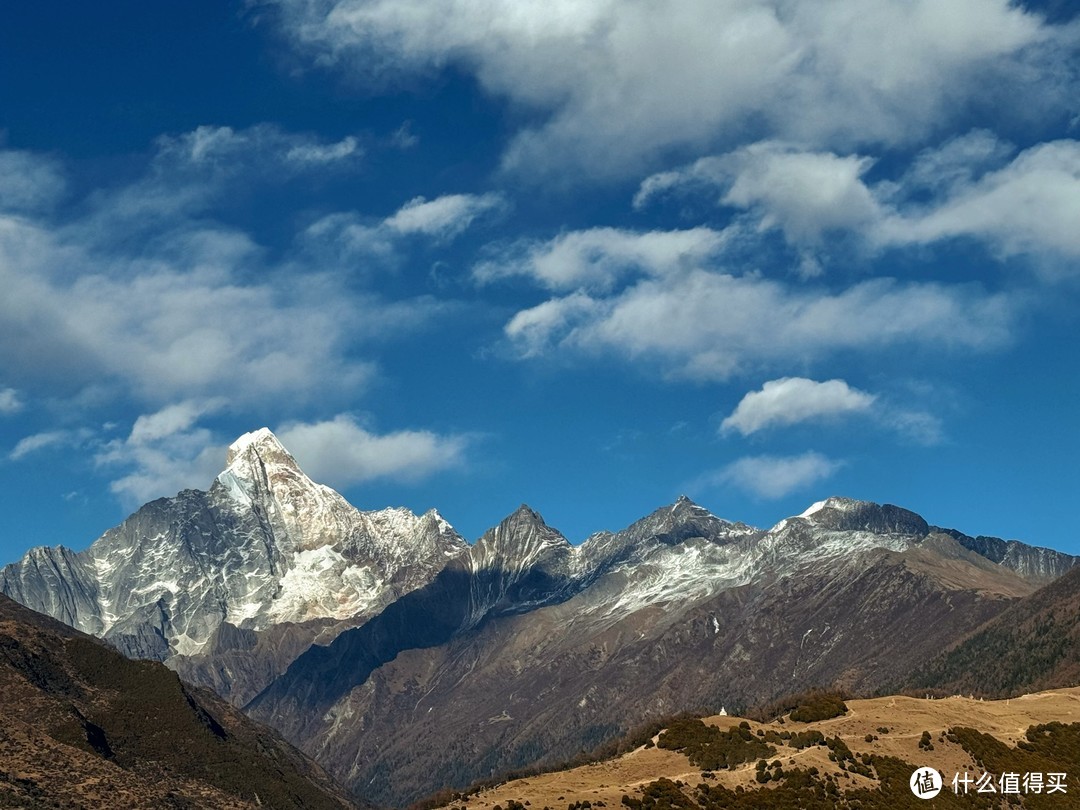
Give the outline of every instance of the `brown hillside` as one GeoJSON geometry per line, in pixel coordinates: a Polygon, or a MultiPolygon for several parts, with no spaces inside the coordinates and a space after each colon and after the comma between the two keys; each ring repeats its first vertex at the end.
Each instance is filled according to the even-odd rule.
{"type": "MultiPolygon", "coordinates": [[[[746,722],[755,738],[760,730],[769,740],[780,734],[818,731],[826,738],[838,737],[855,756],[854,762],[838,763],[831,758],[832,748],[815,744],[797,751],[786,742],[773,741],[776,753],[763,758],[771,763],[778,760],[786,771],[818,769],[818,782],[830,778],[843,794],[863,790],[856,802],[875,796],[896,805],[912,799],[906,780],[917,765],[936,767],[949,782],[955,772],[978,774],[984,771],[964,745],[945,736],[947,730],[970,726],[1004,744],[1012,752],[1019,741],[1027,744],[1026,733],[1030,727],[1051,723],[1076,724],[1071,733],[1080,742],[1080,687],[1023,696],[1012,700],[985,701],[962,696],[933,700],[899,696],[847,701],[848,713],[838,718],[811,723],[783,722],[757,723],[730,716],[707,717],[703,722],[727,730],[746,722]],[[859,773],[864,754],[874,762],[870,778],[859,773]],[[919,746],[925,732],[930,732],[932,751],[919,746]],[[883,791],[882,773],[891,774],[891,784],[883,791]],[[903,785],[898,785],[896,775],[903,776],[903,785]]],[[[777,789],[773,783],[764,788],[758,780],[756,762],[747,762],[733,770],[717,769],[708,773],[693,765],[686,754],[655,746],[638,748],[618,758],[581,767],[507,782],[494,788],[448,802],[445,806],[484,810],[528,802],[530,808],[559,810],[578,802],[589,802],[592,807],[622,808],[624,795],[639,801],[658,780],[668,779],[690,797],[699,783],[754,792],[777,789]]],[[[1027,798],[1025,806],[1038,806],[1044,798],[1050,807],[1070,807],[1080,803],[1080,781],[1069,783],[1069,794],[1027,798]]],[[[1070,774],[1073,781],[1080,777],[1080,752],[1059,746],[1061,755],[1069,760],[1055,766],[1070,774]]],[[[826,798],[824,806],[843,804],[841,798],[826,798]]],[[[748,798],[746,806],[758,806],[748,798]]],[[[659,743],[662,733],[652,739],[659,743]]]]}
{"type": "Polygon", "coordinates": [[[338,809],[350,806],[319,768],[269,730],[261,727],[211,695],[186,687],[175,674],[157,662],[127,660],[106,644],[31,611],[0,595],[0,807],[41,808],[144,808],[155,807],[202,808],[296,807],[338,809]]]}

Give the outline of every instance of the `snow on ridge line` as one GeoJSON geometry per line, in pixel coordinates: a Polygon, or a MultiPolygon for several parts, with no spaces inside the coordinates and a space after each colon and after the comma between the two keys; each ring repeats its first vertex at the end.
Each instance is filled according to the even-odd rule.
{"type": "Polygon", "coordinates": [[[240,454],[251,445],[265,439],[270,438],[277,441],[276,437],[269,428],[264,426],[253,431],[247,432],[238,437],[229,447],[230,453],[240,454]]]}
{"type": "Polygon", "coordinates": [[[828,499],[816,502],[799,515],[800,518],[807,518],[824,508],[828,504],[828,499]]]}
{"type": "Polygon", "coordinates": [[[291,458],[291,454],[269,428],[263,427],[256,430],[242,434],[229,446],[226,456],[226,467],[231,466],[245,455],[250,448],[260,445],[267,448],[279,451],[291,458]]]}

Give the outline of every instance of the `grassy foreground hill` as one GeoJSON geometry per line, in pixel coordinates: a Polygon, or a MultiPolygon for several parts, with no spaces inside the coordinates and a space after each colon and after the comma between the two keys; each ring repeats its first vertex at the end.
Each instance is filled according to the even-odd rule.
{"type": "Polygon", "coordinates": [[[610,760],[511,781],[471,794],[457,796],[441,806],[474,810],[544,810],[607,808],[611,810],[712,810],[716,808],[827,808],[1007,807],[1060,808],[1080,807],[1080,686],[994,702],[958,696],[934,700],[900,696],[847,701],[847,712],[838,717],[804,724],[789,718],[761,724],[731,716],[709,717],[696,725],[679,720],[636,749],[610,760]],[[973,779],[987,772],[997,780],[1005,773],[1065,773],[1065,792],[980,794],[972,783],[966,796],[952,792],[952,775],[966,773],[973,779]],[[915,797],[908,784],[913,771],[927,765],[944,774],[945,788],[930,803],[915,797]],[[729,757],[709,759],[709,752],[729,757]]]}
{"type": "Polygon", "coordinates": [[[351,806],[321,769],[271,731],[251,721],[209,693],[185,686],[173,672],[157,662],[129,660],[104,643],[27,609],[0,594],[0,807],[37,808],[303,808],[338,810],[351,806]]]}

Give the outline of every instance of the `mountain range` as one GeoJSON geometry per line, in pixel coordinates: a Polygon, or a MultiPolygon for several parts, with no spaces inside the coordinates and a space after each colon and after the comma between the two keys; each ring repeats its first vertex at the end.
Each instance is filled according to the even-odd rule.
{"type": "Polygon", "coordinates": [[[831,497],[767,530],[725,520],[683,497],[618,532],[598,532],[576,547],[524,505],[470,545],[434,510],[418,516],[404,509],[358,511],[336,492],[311,481],[268,429],[246,434],[230,447],[226,467],[206,492],[189,490],[148,504],[79,553],[60,547],[31,549],[22,560],[0,570],[0,592],[78,629],[105,638],[128,656],[161,660],[191,683],[208,687],[256,719],[272,725],[358,795],[382,803],[402,804],[443,786],[458,786],[509,768],[559,761],[618,735],[643,720],[681,710],[747,707],[809,686],[832,685],[866,693],[904,685],[926,663],[1073,568],[1077,558],[1052,550],[935,527],[908,509],[831,497]]]}

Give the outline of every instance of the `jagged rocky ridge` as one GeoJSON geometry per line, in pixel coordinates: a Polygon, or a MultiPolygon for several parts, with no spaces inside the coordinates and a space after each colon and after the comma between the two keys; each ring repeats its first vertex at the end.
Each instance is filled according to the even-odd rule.
{"type": "Polygon", "coordinates": [[[270,723],[366,796],[403,804],[436,787],[461,784],[514,767],[565,759],[646,719],[680,710],[745,706],[809,686],[835,683],[870,692],[910,671],[1074,563],[1073,557],[1035,550],[1012,560],[1020,570],[977,554],[907,510],[832,497],[766,531],[724,521],[684,498],[619,532],[597,534],[575,548],[524,506],[438,574],[432,583],[407,595],[361,627],[345,632],[327,647],[310,649],[247,707],[251,714],[270,723]]]}
{"type": "Polygon", "coordinates": [[[647,717],[682,709],[748,704],[805,686],[838,682],[866,691],[891,682],[1075,564],[1068,554],[934,528],[918,515],[898,507],[832,497],[766,531],[723,520],[683,497],[619,532],[601,532],[575,547],[525,505],[469,547],[435,512],[417,518],[406,511],[358,512],[333,491],[309,481],[268,430],[243,436],[230,450],[229,465],[207,493],[191,492],[154,502],[81,553],[37,549],[0,573],[0,589],[31,606],[108,638],[129,654],[163,658],[186,678],[211,687],[275,727],[360,794],[382,802],[404,802],[442,785],[460,784],[505,768],[569,756],[647,717]]]}
{"type": "Polygon", "coordinates": [[[207,491],[185,490],[173,498],[152,501],[80,553],[61,546],[32,548],[20,562],[0,569],[0,592],[84,632],[106,638],[128,656],[169,662],[189,677],[205,683],[240,704],[282,670],[294,656],[316,641],[327,641],[341,629],[362,622],[405,593],[428,582],[446,563],[466,550],[466,544],[434,510],[419,517],[404,509],[360,512],[332,489],[312,482],[271,432],[264,429],[242,436],[229,449],[226,468],[207,491]]]}

